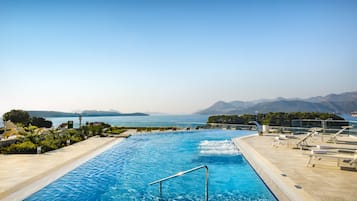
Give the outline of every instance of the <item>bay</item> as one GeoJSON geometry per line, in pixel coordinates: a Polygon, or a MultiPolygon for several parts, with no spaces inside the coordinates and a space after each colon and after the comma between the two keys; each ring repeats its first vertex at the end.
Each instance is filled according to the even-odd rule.
{"type": "MultiPolygon", "coordinates": [[[[184,128],[189,127],[194,127],[207,124],[208,115],[152,115],[150,116],[106,116],[86,117],[82,117],[82,125],[85,125],[86,122],[103,122],[109,124],[113,126],[138,127],[172,127],[172,126],[184,128]]],[[[79,117],[57,117],[55,118],[45,118],[53,122],[53,126],[56,127],[62,123],[66,123],[68,121],[74,121],[74,127],[77,128],[79,127],[79,117]]]]}

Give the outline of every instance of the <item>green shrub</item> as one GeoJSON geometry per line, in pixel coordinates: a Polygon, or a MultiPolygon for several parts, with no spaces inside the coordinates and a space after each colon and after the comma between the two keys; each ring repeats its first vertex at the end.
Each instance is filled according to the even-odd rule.
{"type": "Polygon", "coordinates": [[[42,152],[45,152],[58,149],[64,147],[66,144],[66,140],[70,138],[68,136],[66,133],[59,133],[61,134],[47,135],[46,135],[45,139],[39,142],[39,144],[42,148],[42,152]]]}
{"type": "Polygon", "coordinates": [[[78,134],[78,131],[74,129],[69,129],[68,131],[69,135],[74,135],[78,134]]]}
{"type": "Polygon", "coordinates": [[[40,136],[35,134],[29,134],[25,136],[24,141],[29,141],[35,144],[38,144],[40,140],[40,136]]]}
{"type": "Polygon", "coordinates": [[[83,140],[84,138],[81,136],[79,135],[75,135],[70,137],[71,144],[79,142],[83,140]]]}
{"type": "Polygon", "coordinates": [[[30,132],[34,132],[37,128],[38,130],[38,127],[33,125],[28,125],[30,126],[24,127],[25,131],[30,132]]]}
{"type": "Polygon", "coordinates": [[[81,129],[81,133],[84,135],[88,136],[89,134],[89,126],[82,126],[81,129]]]}
{"type": "Polygon", "coordinates": [[[10,146],[3,148],[3,153],[8,154],[32,154],[37,153],[37,145],[36,145],[30,141],[23,141],[25,142],[10,145],[10,146]]]}
{"type": "Polygon", "coordinates": [[[120,134],[126,131],[127,130],[121,127],[110,127],[106,132],[106,133],[115,134],[120,134]]]}
{"type": "Polygon", "coordinates": [[[39,127],[51,128],[52,126],[52,122],[45,119],[46,118],[40,117],[31,117],[30,120],[31,125],[33,125],[39,127]]]}
{"type": "Polygon", "coordinates": [[[55,140],[50,140],[46,139],[40,142],[41,150],[42,152],[46,152],[58,149],[59,148],[58,146],[58,142],[55,140]]]}

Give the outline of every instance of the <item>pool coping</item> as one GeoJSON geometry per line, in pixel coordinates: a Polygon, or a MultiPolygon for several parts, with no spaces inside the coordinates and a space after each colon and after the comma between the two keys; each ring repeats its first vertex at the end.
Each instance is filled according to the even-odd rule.
{"type": "Polygon", "coordinates": [[[288,177],[284,176],[283,177],[284,173],[275,166],[256,151],[247,143],[242,139],[258,136],[258,134],[249,135],[233,139],[234,144],[237,146],[245,158],[250,164],[257,173],[276,197],[278,200],[297,201],[305,200],[309,200],[313,201],[314,200],[311,195],[304,190],[296,187],[296,183],[288,177]]]}
{"type": "MultiPolygon", "coordinates": [[[[99,155],[110,148],[119,143],[124,139],[122,138],[112,138],[114,139],[100,146],[90,150],[82,154],[70,159],[65,161],[61,164],[50,169],[29,179],[24,181],[17,185],[12,187],[0,195],[0,200],[5,201],[23,200],[25,199],[34,193],[45,187],[59,178],[91,159],[99,155]]],[[[59,149],[55,151],[60,151],[59,149]]]]}

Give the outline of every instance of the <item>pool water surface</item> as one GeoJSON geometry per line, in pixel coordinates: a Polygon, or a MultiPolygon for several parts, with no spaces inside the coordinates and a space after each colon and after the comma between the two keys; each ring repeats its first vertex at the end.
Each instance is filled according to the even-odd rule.
{"type": "MultiPolygon", "coordinates": [[[[202,165],[207,165],[209,169],[209,200],[238,200],[276,200],[276,199],[244,158],[232,143],[231,139],[253,133],[247,131],[204,130],[202,131],[190,131],[135,135],[119,143],[107,151],[90,160],[29,197],[25,200],[74,200],[159,200],[159,185],[149,185],[150,182],[202,165]]],[[[194,172],[163,182],[161,200],[205,200],[205,170],[201,169],[194,172]]]]}

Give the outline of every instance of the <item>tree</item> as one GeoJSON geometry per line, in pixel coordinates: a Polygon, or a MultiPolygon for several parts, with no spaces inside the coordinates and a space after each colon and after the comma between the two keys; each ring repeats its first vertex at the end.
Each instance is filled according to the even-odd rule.
{"type": "MultiPolygon", "coordinates": [[[[303,119],[311,119],[316,120],[316,119],[323,120],[329,119],[336,120],[344,120],[343,118],[337,115],[328,113],[308,112],[294,112],[290,113],[278,112],[270,112],[265,114],[259,114],[255,115],[251,114],[244,114],[239,116],[237,115],[224,115],[210,116],[208,119],[208,123],[214,123],[237,124],[247,124],[251,121],[256,120],[261,124],[274,126],[278,126],[291,127],[292,125],[292,120],[303,119]]],[[[309,122],[311,127],[319,127],[321,122],[317,120],[318,121],[314,122],[313,121],[309,122]]],[[[343,126],[347,122],[337,122],[337,127],[343,126]]]]}
{"type": "Polygon", "coordinates": [[[24,125],[27,125],[30,121],[30,116],[28,112],[21,110],[11,110],[11,111],[4,114],[3,116],[3,120],[5,121],[9,121],[9,120],[14,123],[20,123],[24,125]]]}
{"type": "Polygon", "coordinates": [[[52,122],[45,119],[41,117],[31,117],[31,125],[39,127],[51,128],[52,126],[52,122]]]}

